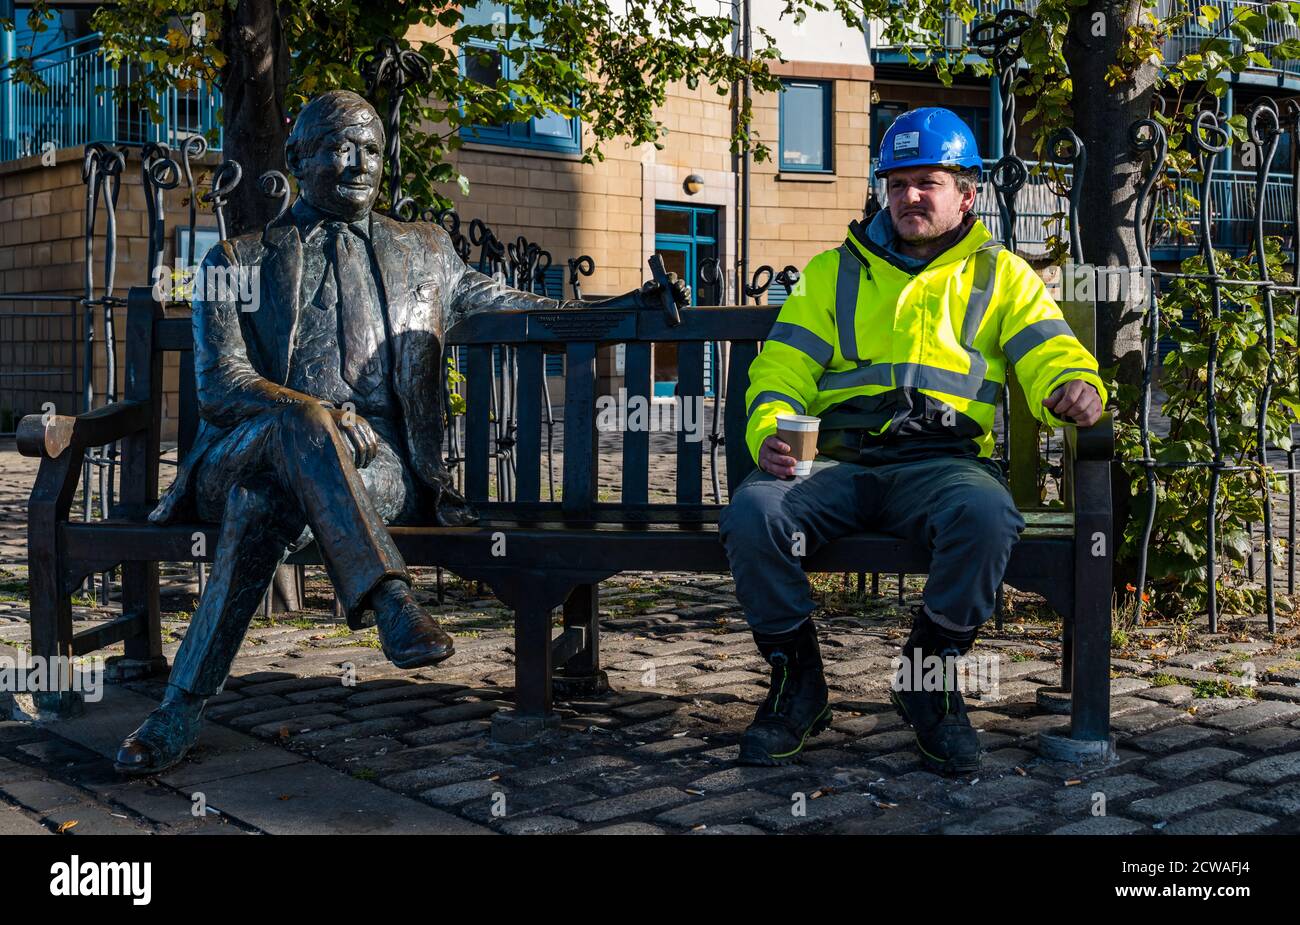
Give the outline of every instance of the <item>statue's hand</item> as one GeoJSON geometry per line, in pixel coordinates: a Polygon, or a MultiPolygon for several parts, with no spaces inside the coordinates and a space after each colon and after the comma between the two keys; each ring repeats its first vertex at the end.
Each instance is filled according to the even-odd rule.
{"type": "MultiPolygon", "coordinates": [[[[641,308],[647,310],[658,309],[662,307],[661,296],[661,284],[655,280],[648,280],[637,292],[637,297],[641,308]]],[[[686,282],[675,274],[670,272],[668,278],[675,301],[679,307],[689,307],[691,300],[691,288],[686,282]]]]}
{"type": "Polygon", "coordinates": [[[366,468],[376,457],[378,450],[378,437],[370,424],[361,416],[351,409],[330,408],[330,412],[340,432],[354,449],[354,464],[358,470],[366,468]]]}

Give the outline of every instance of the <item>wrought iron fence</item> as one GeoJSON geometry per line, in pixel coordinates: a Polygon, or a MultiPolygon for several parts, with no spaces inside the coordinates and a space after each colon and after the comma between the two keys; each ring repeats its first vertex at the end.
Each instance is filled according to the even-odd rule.
{"type": "MultiPolygon", "coordinates": [[[[1274,101],[1264,96],[1251,106],[1248,123],[1251,142],[1262,152],[1253,190],[1254,222],[1250,232],[1256,279],[1236,279],[1223,276],[1212,240],[1212,188],[1219,159],[1232,140],[1225,113],[1202,110],[1188,136],[1197,158],[1199,217],[1196,229],[1202,272],[1166,271],[1153,267],[1147,237],[1153,187],[1165,171],[1167,140],[1162,127],[1153,119],[1140,120],[1131,127],[1132,148],[1151,160],[1138,198],[1135,225],[1143,270],[1156,282],[1148,291],[1146,326],[1147,344],[1138,424],[1143,455],[1130,463],[1142,467],[1146,484],[1146,514],[1140,542],[1135,607],[1140,617],[1147,583],[1150,547],[1156,523],[1159,480],[1173,471],[1200,468],[1209,471],[1204,523],[1205,541],[1204,571],[1210,632],[1217,631],[1219,615],[1219,578],[1225,573],[1217,534],[1221,513],[1219,492],[1225,477],[1236,472],[1257,482],[1262,514],[1258,543],[1251,524],[1249,574],[1254,578],[1256,557],[1262,562],[1268,631],[1276,632],[1276,565],[1283,556],[1275,537],[1275,491],[1284,484],[1287,497],[1286,591],[1295,594],[1296,551],[1295,546],[1296,520],[1294,422],[1287,425],[1283,446],[1272,445],[1268,424],[1274,388],[1279,386],[1278,318],[1284,310],[1295,316],[1300,299],[1300,286],[1271,279],[1264,243],[1268,234],[1267,193],[1271,164],[1283,133],[1300,134],[1300,104],[1285,100],[1285,120],[1274,101]],[[1210,458],[1157,459],[1153,451],[1152,395],[1158,379],[1159,340],[1167,287],[1177,281],[1202,283],[1209,292],[1209,329],[1205,335],[1204,421],[1210,458]],[[1221,409],[1218,381],[1221,353],[1217,323],[1228,313],[1239,310],[1231,294],[1254,288],[1263,312],[1262,340],[1267,356],[1266,372],[1254,402],[1255,444],[1238,461],[1226,456],[1219,428],[1225,414],[1242,414],[1242,408],[1221,409]]],[[[1300,266],[1300,245],[1293,211],[1290,255],[1293,267],[1300,266]]],[[[1286,348],[1293,359],[1295,345],[1286,348]]]]}

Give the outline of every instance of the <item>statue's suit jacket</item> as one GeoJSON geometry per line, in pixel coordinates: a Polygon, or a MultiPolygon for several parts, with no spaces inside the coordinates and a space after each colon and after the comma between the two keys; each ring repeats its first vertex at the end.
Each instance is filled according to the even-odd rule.
{"type": "MultiPolygon", "coordinates": [[[[370,239],[379,273],[376,283],[384,305],[391,347],[393,388],[401,407],[408,462],[416,478],[431,490],[437,501],[429,519],[445,524],[463,523],[475,514],[454,488],[442,454],[443,413],[442,400],[444,334],[459,319],[482,311],[531,308],[554,309],[574,307],[582,303],[555,300],[508,288],[464,264],[442,227],[427,223],[405,223],[371,212],[370,239]]],[[[259,272],[260,301],[255,310],[242,310],[236,293],[206,293],[194,302],[193,321],[195,371],[201,424],[193,447],[180,463],[175,481],[149,518],[159,524],[192,517],[193,473],[209,448],[243,421],[280,406],[265,381],[284,386],[292,369],[303,268],[303,248],[297,208],[292,208],[261,232],[239,236],[214,245],[204,260],[201,279],[212,279],[208,267],[259,272]]]]}

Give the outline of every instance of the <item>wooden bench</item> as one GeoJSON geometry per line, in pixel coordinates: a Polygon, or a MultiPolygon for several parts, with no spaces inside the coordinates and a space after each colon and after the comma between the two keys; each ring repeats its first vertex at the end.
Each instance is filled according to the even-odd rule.
{"type": "MultiPolygon", "coordinates": [[[[730,572],[716,531],[720,506],[705,500],[703,469],[707,442],[678,431],[674,502],[651,502],[649,431],[623,433],[621,501],[598,501],[597,350],[601,344],[624,343],[626,396],[651,396],[651,344],[676,343],[680,398],[701,400],[705,393],[705,352],[708,342],[730,343],[725,408],[725,485],[731,490],[754,468],[743,438],[748,369],[778,312],[769,306],[687,309],[680,323],[653,311],[507,312],[474,316],[449,331],[448,342],[466,347],[465,494],[481,510],[482,522],[467,528],[396,526],[391,531],[409,565],[444,567],[466,578],[485,581],[515,614],[515,708],[493,724],[498,739],[519,740],[556,723],[552,698],[604,689],[599,653],[598,582],[624,571],[730,572]],[[489,499],[493,345],[515,346],[520,387],[513,501],[489,499]],[[565,354],[562,493],[560,501],[543,501],[542,379],[545,352],[558,346],[565,354]],[[563,607],[563,631],[554,636],[551,616],[563,607]]],[[[161,669],[158,562],[196,562],[194,534],[205,534],[207,553],[216,549],[218,527],[211,524],[151,525],[145,519],[158,494],[162,356],[167,351],[181,352],[180,450],[187,450],[197,426],[189,316],[169,317],[144,287],[130,290],[124,400],[79,417],[25,418],[18,437],[21,452],[43,456],[28,510],[33,652],[79,656],[123,640],[127,659],[161,669]],[[121,500],[108,522],[80,523],[68,517],[86,448],[122,440],[121,500]],[[121,567],[123,616],[73,635],[70,596],[88,573],[121,567]]],[[[1065,508],[1042,508],[1036,478],[1041,465],[1038,432],[1013,382],[1011,485],[1028,524],[1006,570],[1007,584],[1042,595],[1065,622],[1062,685],[1074,698],[1069,742],[1089,754],[1108,749],[1112,545],[1110,475],[1113,439],[1109,417],[1090,429],[1067,428],[1064,455],[1065,508]]],[[[929,550],[888,535],[871,533],[836,539],[806,559],[809,572],[925,573],[929,550]]],[[[1064,305],[1079,338],[1091,347],[1093,324],[1091,305],[1064,305]]],[[[311,546],[293,561],[313,562],[311,546]]]]}

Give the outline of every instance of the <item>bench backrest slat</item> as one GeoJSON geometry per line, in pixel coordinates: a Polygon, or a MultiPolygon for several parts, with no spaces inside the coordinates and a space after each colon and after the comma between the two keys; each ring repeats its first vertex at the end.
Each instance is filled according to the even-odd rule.
{"type": "Polygon", "coordinates": [[[597,439],[595,408],[596,364],[597,346],[594,341],[572,342],[567,348],[566,367],[564,434],[564,469],[562,507],[566,514],[582,514],[590,511],[595,501],[599,459],[597,439]]]}
{"type": "Polygon", "coordinates": [[[732,341],[728,348],[727,390],[724,412],[724,431],[728,496],[732,494],[740,483],[756,466],[749,452],[745,439],[747,420],[745,397],[749,387],[749,367],[758,354],[759,342],[754,340],[732,341]]]}
{"type": "Polygon", "coordinates": [[[180,352],[178,402],[178,459],[183,459],[193,445],[196,437],[200,418],[195,377],[194,354],[192,350],[180,352]]]}
{"type": "Polygon", "coordinates": [[[162,309],[148,297],[149,290],[145,289],[143,294],[134,290],[129,295],[126,354],[126,399],[151,403],[148,431],[131,435],[122,442],[121,502],[142,508],[150,506],[157,500],[158,495],[161,430],[161,400],[163,353],[157,343],[162,309]]]}
{"type": "Polygon", "coordinates": [[[705,344],[701,340],[679,344],[677,348],[678,375],[676,405],[677,456],[676,499],[679,504],[702,504],[703,446],[703,426],[704,366],[705,344]]]}
{"type": "MultiPolygon", "coordinates": [[[[622,502],[643,504],[648,502],[649,450],[649,427],[634,429],[625,429],[622,436],[623,441],[622,502]]],[[[648,416],[651,409],[651,344],[643,342],[630,342],[625,345],[624,376],[628,414],[639,408],[648,416]]]]}
{"type": "Polygon", "coordinates": [[[489,488],[489,435],[491,407],[492,369],[492,345],[474,344],[467,348],[466,392],[466,496],[470,501],[487,501],[489,488]]]}
{"type": "Polygon", "coordinates": [[[541,417],[545,377],[543,345],[533,343],[520,345],[517,352],[519,402],[517,412],[516,496],[519,501],[534,502],[540,500],[541,428],[541,417]]]}

